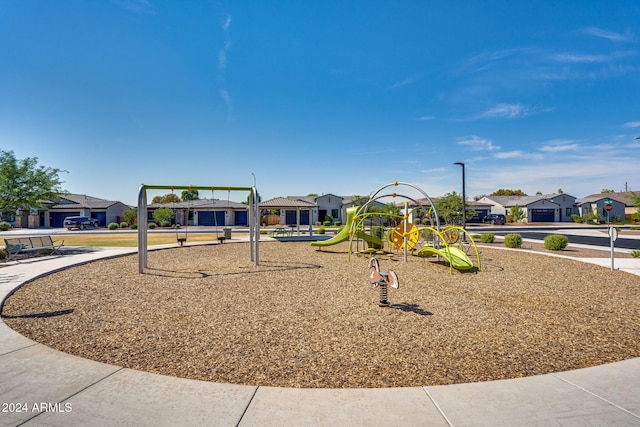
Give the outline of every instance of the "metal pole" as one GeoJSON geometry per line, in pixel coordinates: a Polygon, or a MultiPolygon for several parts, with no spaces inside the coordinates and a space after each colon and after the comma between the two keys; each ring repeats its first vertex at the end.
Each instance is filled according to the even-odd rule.
{"type": "Polygon", "coordinates": [[[139,273],[143,274],[146,267],[148,266],[147,261],[147,198],[145,185],[143,184],[139,187],[138,202],[138,247],[139,269],[139,273]]]}
{"type": "Polygon", "coordinates": [[[617,238],[617,230],[612,226],[610,226],[608,232],[610,238],[611,268],[612,271],[615,270],[614,265],[614,242],[617,238]]]}
{"type": "Polygon", "coordinates": [[[466,188],[465,179],[465,164],[461,162],[456,162],[455,165],[460,165],[462,169],[462,228],[466,230],[466,191],[465,186],[466,188]]]}
{"type": "Polygon", "coordinates": [[[404,216],[403,220],[404,232],[403,240],[404,244],[404,248],[403,261],[407,263],[408,243],[408,202],[404,202],[404,216]]]}

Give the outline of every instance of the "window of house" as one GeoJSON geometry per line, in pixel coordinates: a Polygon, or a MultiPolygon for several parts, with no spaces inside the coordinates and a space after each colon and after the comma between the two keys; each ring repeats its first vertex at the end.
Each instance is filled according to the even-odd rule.
{"type": "Polygon", "coordinates": [[[572,215],[572,208],[566,208],[566,212],[565,215],[569,217],[570,216],[572,215]]]}
{"type": "Polygon", "coordinates": [[[331,217],[332,216],[334,218],[339,218],[339,209],[332,209],[331,217]]]}

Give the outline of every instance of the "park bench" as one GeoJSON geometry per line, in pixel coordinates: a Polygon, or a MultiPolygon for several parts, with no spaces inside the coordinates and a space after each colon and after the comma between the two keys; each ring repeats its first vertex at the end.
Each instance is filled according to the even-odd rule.
{"type": "Polygon", "coordinates": [[[35,253],[42,250],[47,250],[51,251],[51,254],[60,254],[59,250],[64,245],[64,241],[58,244],[55,244],[50,236],[37,236],[33,237],[11,238],[4,238],[5,248],[7,252],[7,261],[19,254],[24,253],[28,254],[35,253]]]}

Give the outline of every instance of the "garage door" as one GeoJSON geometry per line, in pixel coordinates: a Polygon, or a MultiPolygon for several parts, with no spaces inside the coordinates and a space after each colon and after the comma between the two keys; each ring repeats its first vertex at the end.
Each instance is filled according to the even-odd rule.
{"type": "Polygon", "coordinates": [[[532,222],[554,222],[555,218],[555,209],[533,209],[531,219],[532,222]]]}
{"type": "Polygon", "coordinates": [[[205,226],[225,226],[225,215],[224,211],[198,211],[198,225],[205,226]]]}
{"type": "Polygon", "coordinates": [[[296,210],[286,210],[285,215],[285,223],[289,225],[290,224],[297,224],[297,217],[296,210]]]}
{"type": "Polygon", "coordinates": [[[244,226],[248,225],[248,212],[246,211],[235,211],[235,225],[240,225],[244,226]]]}
{"type": "Polygon", "coordinates": [[[63,222],[66,217],[73,216],[80,216],[80,212],[76,212],[50,212],[50,226],[53,227],[58,228],[62,228],[63,226],[63,222]]]}
{"type": "Polygon", "coordinates": [[[303,225],[309,225],[309,210],[304,210],[300,211],[300,224],[303,225]]]}

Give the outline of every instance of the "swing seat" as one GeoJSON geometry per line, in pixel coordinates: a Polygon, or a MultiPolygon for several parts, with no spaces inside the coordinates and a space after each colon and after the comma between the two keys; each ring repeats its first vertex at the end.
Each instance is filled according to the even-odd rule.
{"type": "Polygon", "coordinates": [[[224,242],[226,239],[226,237],[222,236],[218,236],[217,239],[219,242],[220,243],[224,243],[224,242]]]}
{"type": "Polygon", "coordinates": [[[184,242],[188,241],[186,237],[177,237],[177,242],[180,243],[180,246],[183,246],[184,242]]]}

